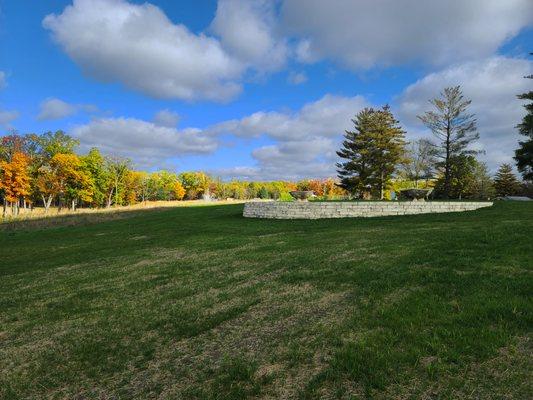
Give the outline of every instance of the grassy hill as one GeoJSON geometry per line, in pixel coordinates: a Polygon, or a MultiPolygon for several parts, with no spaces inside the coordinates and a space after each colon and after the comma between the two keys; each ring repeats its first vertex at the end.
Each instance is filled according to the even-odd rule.
{"type": "Polygon", "coordinates": [[[464,213],[359,219],[305,221],[274,221],[242,218],[242,205],[187,207],[128,213],[109,220],[99,217],[60,221],[53,227],[15,225],[0,231],[0,398],[160,399],[316,398],[520,398],[532,398],[533,203],[499,202],[490,208],[464,213]]]}

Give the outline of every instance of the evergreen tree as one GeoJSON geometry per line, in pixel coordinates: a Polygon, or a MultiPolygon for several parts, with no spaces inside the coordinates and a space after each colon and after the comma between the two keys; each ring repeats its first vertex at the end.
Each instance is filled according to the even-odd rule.
{"type": "Polygon", "coordinates": [[[372,174],[369,150],[370,146],[368,134],[370,124],[371,116],[375,110],[369,108],[365,108],[357,114],[355,118],[351,120],[354,125],[354,131],[345,131],[345,137],[341,148],[336,154],[347,161],[336,164],[341,187],[353,194],[358,194],[362,192],[367,184],[369,184],[372,174]]]}
{"type": "Polygon", "coordinates": [[[342,147],[336,154],[347,161],[337,163],[340,186],[354,194],[358,195],[362,193],[368,185],[380,192],[380,198],[383,198],[383,192],[399,164],[404,161],[405,149],[404,132],[392,114],[389,107],[385,106],[380,110],[375,110],[371,108],[366,108],[357,114],[352,121],[354,125],[354,131],[346,131],[342,147]]]}
{"type": "Polygon", "coordinates": [[[373,123],[371,127],[370,134],[372,147],[370,152],[371,158],[371,164],[374,170],[374,180],[379,191],[380,199],[384,199],[384,191],[392,176],[397,169],[398,165],[404,162],[406,154],[405,147],[406,143],[404,137],[404,132],[399,125],[399,121],[395,119],[388,105],[381,110],[375,112],[372,119],[373,123]]]}
{"type": "MultiPolygon", "coordinates": [[[[515,158],[518,170],[520,171],[524,179],[528,181],[533,181],[533,91],[530,91],[517,96],[520,100],[529,100],[530,102],[524,105],[526,110],[526,114],[523,118],[522,122],[517,126],[520,134],[525,136],[527,140],[518,142],[520,147],[515,151],[515,158]]],[[[533,74],[525,77],[527,79],[533,79],[533,74]]]]}
{"type": "Polygon", "coordinates": [[[519,192],[520,188],[520,184],[513,173],[512,168],[510,164],[502,164],[498,170],[495,178],[494,183],[495,188],[497,196],[506,196],[515,195],[519,192]]]}
{"type": "Polygon", "coordinates": [[[452,175],[453,161],[465,161],[461,156],[471,155],[477,152],[467,149],[468,145],[479,138],[476,126],[476,120],[473,114],[468,114],[466,111],[472,101],[464,99],[460,86],[445,88],[440,97],[429,101],[434,106],[434,110],[426,112],[418,117],[432,132],[439,142],[435,146],[435,155],[440,160],[437,164],[443,171],[443,178],[442,197],[447,198],[452,197],[452,175]]]}

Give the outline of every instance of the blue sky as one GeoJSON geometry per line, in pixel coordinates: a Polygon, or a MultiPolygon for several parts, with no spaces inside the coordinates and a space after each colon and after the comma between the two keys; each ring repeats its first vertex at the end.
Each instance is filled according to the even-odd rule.
{"type": "Polygon", "coordinates": [[[527,0],[426,1],[423,6],[413,7],[415,0],[343,1],[294,0],[144,1],[109,0],[39,1],[0,0],[0,123],[5,134],[14,129],[22,133],[63,129],[80,140],[82,152],[95,145],[105,152],[131,158],[139,168],[187,170],[202,169],[226,178],[266,179],[334,176],[335,151],[350,120],[363,106],[390,104],[411,139],[431,136],[416,120],[416,114],[427,110],[427,100],[448,85],[462,85],[466,96],[472,99],[481,137],[478,147],[486,152],[482,157],[492,170],[511,158],[518,139],[514,126],[523,114],[515,95],[531,88],[531,83],[521,77],[533,71],[533,63],[527,53],[533,50],[533,4],[527,0]]]}

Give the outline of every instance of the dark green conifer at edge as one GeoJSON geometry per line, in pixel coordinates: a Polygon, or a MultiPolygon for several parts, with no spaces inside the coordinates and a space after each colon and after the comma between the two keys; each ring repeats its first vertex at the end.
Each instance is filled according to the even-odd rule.
{"type": "MultiPolygon", "coordinates": [[[[529,100],[529,103],[525,104],[526,113],[521,123],[517,125],[520,134],[527,138],[523,141],[519,141],[519,148],[515,150],[515,158],[517,167],[525,181],[533,181],[533,91],[529,91],[519,95],[517,97],[522,100],[529,100]]],[[[533,79],[533,74],[525,77],[527,79],[533,79]]]]}

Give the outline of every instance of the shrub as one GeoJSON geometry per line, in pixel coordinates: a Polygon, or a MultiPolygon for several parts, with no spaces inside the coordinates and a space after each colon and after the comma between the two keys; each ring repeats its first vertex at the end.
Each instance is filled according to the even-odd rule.
{"type": "Polygon", "coordinates": [[[291,193],[285,192],[281,192],[278,200],[284,202],[290,202],[294,201],[294,198],[289,194],[291,193]]]}

